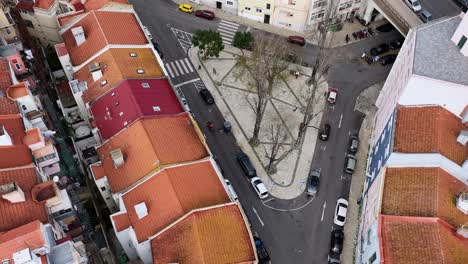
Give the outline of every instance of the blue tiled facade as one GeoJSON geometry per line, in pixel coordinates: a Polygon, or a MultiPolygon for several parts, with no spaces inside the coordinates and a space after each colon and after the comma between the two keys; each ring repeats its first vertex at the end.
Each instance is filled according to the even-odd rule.
{"type": "Polygon", "coordinates": [[[374,146],[373,145],[369,155],[369,159],[367,171],[367,181],[366,192],[372,184],[376,177],[390,156],[392,151],[393,135],[397,109],[395,108],[392,114],[386,124],[385,127],[380,135],[378,140],[374,146]]]}

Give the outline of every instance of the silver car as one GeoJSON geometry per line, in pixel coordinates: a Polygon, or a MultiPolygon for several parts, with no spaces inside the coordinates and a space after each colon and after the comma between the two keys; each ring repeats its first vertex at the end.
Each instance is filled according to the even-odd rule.
{"type": "Polygon", "coordinates": [[[306,191],[306,194],[313,196],[314,196],[318,193],[318,189],[320,180],[320,174],[321,174],[320,170],[316,169],[312,170],[311,169],[308,179],[306,191]]]}

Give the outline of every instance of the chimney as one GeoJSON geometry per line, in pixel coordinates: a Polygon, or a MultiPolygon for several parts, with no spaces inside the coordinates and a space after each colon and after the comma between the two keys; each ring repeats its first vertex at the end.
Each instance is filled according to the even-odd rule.
{"type": "Polygon", "coordinates": [[[115,167],[116,168],[118,168],[123,165],[125,161],[124,160],[123,154],[121,150],[122,149],[115,149],[111,151],[110,150],[110,154],[115,167]]]}
{"type": "Polygon", "coordinates": [[[145,202],[143,202],[134,206],[136,212],[139,220],[140,219],[141,219],[148,215],[148,211],[145,202]]]}
{"type": "Polygon", "coordinates": [[[86,40],[85,33],[84,35],[84,30],[82,26],[78,26],[80,27],[72,28],[71,31],[75,39],[76,45],[79,46],[85,42],[86,40]]]}
{"type": "Polygon", "coordinates": [[[456,203],[456,207],[466,215],[468,214],[468,193],[462,193],[457,199],[456,203]]]}
{"type": "Polygon", "coordinates": [[[466,146],[466,144],[468,141],[468,130],[462,130],[457,138],[457,142],[458,142],[463,145],[466,146]]]}
{"type": "Polygon", "coordinates": [[[102,76],[102,73],[100,65],[98,62],[94,63],[89,65],[89,69],[93,77],[94,82],[95,81],[99,80],[102,76]]]}
{"type": "Polygon", "coordinates": [[[2,198],[10,202],[11,203],[16,203],[25,202],[25,197],[24,193],[18,185],[14,182],[11,182],[6,184],[0,185],[0,194],[2,198]]]}
{"type": "Polygon", "coordinates": [[[8,133],[3,125],[0,125],[0,146],[11,146],[13,145],[12,140],[8,133]]]}

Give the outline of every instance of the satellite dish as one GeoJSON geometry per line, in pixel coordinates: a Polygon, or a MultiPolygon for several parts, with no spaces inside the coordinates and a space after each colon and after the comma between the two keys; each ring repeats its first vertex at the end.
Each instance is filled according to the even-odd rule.
{"type": "Polygon", "coordinates": [[[53,178],[53,182],[57,183],[58,181],[59,183],[59,177],[58,176],[54,176],[53,178]]]}
{"type": "Polygon", "coordinates": [[[87,126],[81,126],[77,128],[76,127],[75,133],[77,137],[78,138],[79,138],[89,135],[91,131],[89,127],[87,126]]]}

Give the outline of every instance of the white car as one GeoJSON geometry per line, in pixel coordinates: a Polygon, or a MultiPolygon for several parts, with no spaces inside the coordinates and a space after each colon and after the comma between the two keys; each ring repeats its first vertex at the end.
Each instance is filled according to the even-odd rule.
{"type": "Polygon", "coordinates": [[[420,3],[419,4],[418,0],[404,0],[404,1],[409,8],[414,12],[418,12],[422,10],[420,3]]]}
{"type": "Polygon", "coordinates": [[[344,226],[346,219],[348,203],[349,202],[345,199],[341,198],[337,200],[337,203],[335,211],[334,224],[336,224],[338,226],[344,226]]]}
{"type": "Polygon", "coordinates": [[[338,90],[336,89],[331,89],[328,91],[328,95],[327,100],[330,104],[335,104],[337,98],[338,90]]]}
{"type": "Polygon", "coordinates": [[[267,189],[263,182],[257,177],[252,177],[254,178],[250,179],[251,184],[256,192],[260,199],[263,199],[269,196],[268,190],[267,189]]]}
{"type": "Polygon", "coordinates": [[[228,179],[225,179],[225,182],[227,187],[228,193],[231,198],[233,201],[237,201],[238,199],[238,197],[232,185],[228,179]]]}
{"type": "Polygon", "coordinates": [[[146,26],[143,26],[143,30],[146,35],[147,35],[150,40],[153,40],[153,36],[152,35],[146,26]]]}

